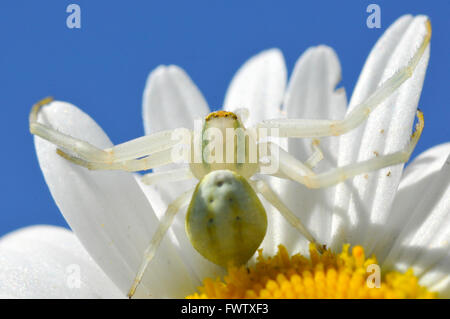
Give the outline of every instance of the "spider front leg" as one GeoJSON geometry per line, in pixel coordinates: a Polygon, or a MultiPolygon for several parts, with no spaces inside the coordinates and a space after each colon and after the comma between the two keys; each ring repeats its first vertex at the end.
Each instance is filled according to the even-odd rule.
{"type": "Polygon", "coordinates": [[[155,184],[159,182],[173,182],[182,181],[190,179],[195,178],[195,177],[189,167],[185,167],[166,171],[156,172],[149,173],[142,176],[141,180],[144,184],[149,185],[155,184]]]}
{"type": "Polygon", "coordinates": [[[344,181],[357,175],[380,169],[389,166],[401,163],[404,163],[408,161],[418,141],[423,130],[424,124],[423,114],[420,110],[417,112],[418,122],[415,131],[412,136],[409,144],[402,150],[394,153],[376,157],[371,159],[340,167],[331,170],[320,174],[305,174],[304,164],[293,157],[288,153],[274,144],[270,143],[270,154],[278,154],[278,156],[272,160],[278,161],[279,168],[279,172],[273,175],[278,176],[296,181],[310,188],[322,188],[332,186],[344,181]]]}
{"type": "Polygon", "coordinates": [[[66,159],[80,166],[85,167],[91,170],[120,170],[132,172],[142,171],[151,169],[168,164],[173,163],[172,154],[172,150],[170,149],[158,152],[144,158],[138,159],[127,160],[120,162],[97,162],[87,161],[71,155],[57,148],[57,154],[66,159]]]}
{"type": "Polygon", "coordinates": [[[144,253],[144,256],[135,278],[131,287],[128,293],[128,297],[132,298],[135,293],[137,288],[141,281],[147,268],[150,264],[153,259],[160,244],[178,212],[183,206],[187,205],[192,195],[193,189],[184,193],[173,201],[168,207],[164,215],[160,221],[157,229],[144,253]]]}
{"type": "Polygon", "coordinates": [[[355,106],[353,110],[342,120],[324,120],[302,119],[277,119],[264,121],[258,124],[258,127],[271,129],[277,128],[277,136],[282,137],[298,137],[296,138],[335,136],[341,135],[355,128],[365,121],[372,112],[408,79],[412,76],[430,41],[431,35],[431,25],[428,19],[425,26],[427,32],[421,44],[413,56],[406,65],[395,73],[382,84],[363,102],[355,106]]]}
{"type": "Polygon", "coordinates": [[[141,137],[107,149],[101,149],[94,146],[89,143],[58,131],[50,127],[38,122],[38,114],[42,106],[52,103],[53,99],[49,97],[40,101],[33,106],[29,118],[29,122],[30,132],[54,144],[59,148],[58,154],[75,163],[92,169],[117,169],[135,171],[142,170],[166,164],[170,155],[171,148],[180,141],[172,138],[175,130],[164,131],[141,137]],[[137,159],[148,155],[153,155],[152,159],[137,159]]]}

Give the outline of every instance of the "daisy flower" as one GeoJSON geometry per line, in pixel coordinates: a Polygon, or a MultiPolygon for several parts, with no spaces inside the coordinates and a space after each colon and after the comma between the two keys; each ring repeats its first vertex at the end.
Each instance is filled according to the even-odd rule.
{"type": "MultiPolygon", "coordinates": [[[[450,209],[450,142],[428,150],[416,158],[404,171],[400,164],[359,176],[331,188],[311,190],[292,182],[273,178],[270,182],[286,204],[299,216],[320,243],[326,244],[328,250],[322,255],[267,204],[268,230],[257,257],[249,262],[249,268],[230,268],[228,272],[206,260],[195,251],[186,236],[183,213],[179,214],[139,286],[135,297],[173,298],[192,297],[434,297],[450,297],[449,217],[450,209]],[[367,267],[374,264],[382,266],[381,288],[367,288],[367,267]]],[[[143,185],[136,174],[117,171],[90,171],[71,163],[57,155],[55,145],[35,137],[36,151],[43,174],[55,201],[73,231],[51,226],[36,226],[18,230],[0,239],[0,296],[26,298],[125,298],[135,276],[145,249],[166,207],[183,191],[193,186],[193,182],[163,183],[152,186],[143,185]]],[[[426,34],[427,17],[408,15],[397,20],[378,41],[369,56],[348,105],[344,88],[335,89],[341,78],[340,64],[334,50],[325,46],[311,47],[298,59],[288,84],[286,67],[281,52],[276,49],[267,50],[253,57],[242,66],[231,82],[224,101],[225,111],[245,107],[250,111],[247,125],[266,119],[283,117],[301,118],[342,119],[349,110],[370,95],[380,84],[408,61],[426,34]]],[[[325,159],[316,167],[319,171],[398,151],[408,144],[429,57],[428,46],[412,77],[379,106],[361,126],[340,137],[323,138],[321,144],[325,159]]],[[[146,134],[178,127],[192,128],[195,119],[210,113],[203,95],[184,71],[176,66],[160,66],[150,74],[143,97],[143,115],[146,134]]],[[[43,108],[38,121],[102,148],[112,147],[112,143],[100,127],[87,115],[71,104],[57,101],[43,108]]],[[[310,141],[290,139],[278,142],[297,158],[304,159],[310,151],[310,141]]]]}

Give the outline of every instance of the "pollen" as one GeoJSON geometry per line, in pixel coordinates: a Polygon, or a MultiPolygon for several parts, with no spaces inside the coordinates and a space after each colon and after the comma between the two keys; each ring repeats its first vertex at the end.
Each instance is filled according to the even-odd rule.
{"type": "Polygon", "coordinates": [[[278,248],[278,253],[272,257],[264,257],[260,248],[254,267],[228,267],[228,273],[223,279],[219,278],[214,280],[210,278],[205,279],[202,286],[198,288],[198,292],[186,297],[190,299],[273,299],[305,299],[316,298],[325,299],[329,298],[350,299],[414,299],[437,298],[437,294],[429,291],[418,284],[418,279],[410,269],[404,273],[393,271],[380,274],[380,279],[378,283],[372,281],[374,271],[368,271],[370,265],[377,265],[376,256],[366,258],[363,247],[359,246],[353,247],[350,252],[350,245],[344,244],[341,253],[335,254],[329,249],[320,254],[314,244],[310,244],[310,258],[297,254],[290,256],[286,248],[281,244],[278,248]]]}

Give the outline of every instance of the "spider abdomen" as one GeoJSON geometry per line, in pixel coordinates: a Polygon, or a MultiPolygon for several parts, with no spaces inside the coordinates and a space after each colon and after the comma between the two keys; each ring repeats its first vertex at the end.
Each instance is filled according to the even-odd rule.
{"type": "Polygon", "coordinates": [[[238,265],[243,264],[249,260],[261,243],[265,235],[267,227],[267,216],[264,208],[250,184],[241,176],[230,170],[216,170],[206,175],[199,183],[196,188],[187,212],[186,221],[186,231],[193,246],[202,256],[214,263],[225,267],[231,264],[238,265]]]}

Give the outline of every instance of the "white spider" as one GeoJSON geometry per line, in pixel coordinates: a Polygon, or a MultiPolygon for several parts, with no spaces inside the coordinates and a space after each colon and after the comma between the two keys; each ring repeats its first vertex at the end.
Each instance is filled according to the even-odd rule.
{"type": "MultiPolygon", "coordinates": [[[[210,161],[214,154],[202,157],[196,162],[191,154],[188,167],[169,171],[148,173],[141,178],[144,183],[151,184],[161,181],[178,181],[193,178],[200,180],[195,189],[184,193],[169,205],[146,251],[128,296],[132,297],[165,234],[179,209],[190,202],[186,218],[186,231],[194,248],[207,259],[221,266],[226,266],[230,263],[243,264],[253,255],[265,236],[267,225],[266,211],[257,196],[258,192],[281,213],[291,225],[312,242],[317,242],[294,213],[287,208],[268,184],[254,175],[259,172],[299,182],[310,188],[321,188],[334,185],[354,176],[407,161],[416,145],[423,128],[423,114],[418,110],[418,124],[409,144],[401,151],[336,168],[318,175],[312,170],[323,157],[319,144],[319,140],[315,139],[312,145],[314,152],[305,163],[299,161],[274,143],[265,141],[243,126],[244,110],[235,113],[222,111],[210,113],[203,121],[202,134],[211,129],[226,137],[219,148],[215,148],[215,152],[221,149],[228,155],[232,151],[231,161],[223,162],[210,161]],[[267,164],[262,160],[268,156],[278,169],[274,172],[263,172],[267,164]],[[245,149],[238,149],[240,136],[245,136],[245,149]],[[257,149],[255,161],[251,160],[251,149],[257,149]],[[239,150],[243,150],[244,157],[239,160],[239,150]],[[264,147],[268,148],[268,153],[263,152],[264,147]],[[229,137],[230,129],[233,134],[229,137]]],[[[142,171],[169,164],[174,162],[173,150],[180,145],[173,137],[179,130],[162,131],[126,142],[107,149],[100,149],[84,141],[69,136],[37,122],[37,115],[42,106],[52,101],[47,97],[33,106],[29,119],[31,133],[58,145],[57,153],[71,162],[95,170],[109,170],[142,171]]],[[[432,28],[427,22],[427,35],[409,62],[376,89],[374,93],[356,107],[342,120],[276,119],[267,120],[256,125],[255,129],[265,129],[269,136],[278,133],[280,137],[303,138],[315,138],[341,135],[354,129],[368,118],[369,114],[409,78],[413,73],[430,40],[432,28]]],[[[197,135],[185,128],[191,150],[193,155],[196,148],[201,150],[202,155],[213,141],[205,134],[197,135]]]]}

